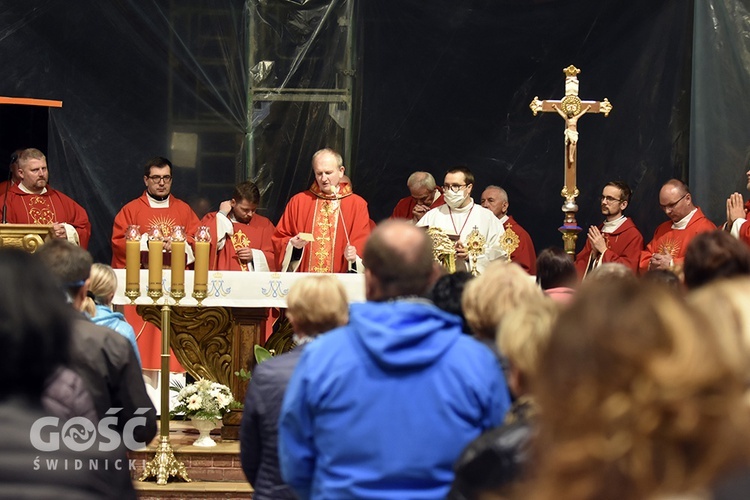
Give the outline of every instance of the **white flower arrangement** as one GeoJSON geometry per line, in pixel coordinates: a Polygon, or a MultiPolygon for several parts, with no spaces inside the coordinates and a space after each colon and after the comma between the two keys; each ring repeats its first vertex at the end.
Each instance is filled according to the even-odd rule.
{"type": "Polygon", "coordinates": [[[173,400],[174,405],[171,414],[183,414],[188,417],[212,420],[218,420],[229,411],[229,406],[235,400],[227,386],[204,379],[199,380],[182,388],[176,387],[170,388],[178,393],[173,400]]]}

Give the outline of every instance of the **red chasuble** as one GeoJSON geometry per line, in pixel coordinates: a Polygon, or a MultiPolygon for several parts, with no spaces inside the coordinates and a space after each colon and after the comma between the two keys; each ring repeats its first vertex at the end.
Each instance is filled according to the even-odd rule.
{"type": "MultiPolygon", "coordinates": [[[[413,216],[412,212],[417,203],[415,199],[411,196],[407,196],[399,201],[392,212],[391,218],[412,220],[413,216]]],[[[439,197],[431,204],[429,208],[432,209],[445,204],[442,192],[439,197]]]]}
{"type": "MultiPolygon", "coordinates": [[[[111,264],[113,268],[125,268],[125,232],[130,225],[140,225],[140,233],[145,233],[154,225],[158,225],[162,229],[162,234],[166,237],[170,236],[175,226],[185,226],[188,243],[192,245],[195,233],[200,225],[200,221],[188,204],[170,195],[169,200],[169,206],[165,208],[154,208],[150,206],[146,192],[142,196],[126,204],[115,217],[111,242],[113,255],[111,264]]],[[[212,234],[212,240],[216,234],[212,234]]]]}
{"type": "MultiPolygon", "coordinates": [[[[750,220],[747,220],[748,215],[746,213],[746,220],[740,227],[739,232],[739,236],[740,240],[745,242],[746,244],[750,245],[750,220]]],[[[750,199],[745,205],[746,212],[750,212],[750,199]]]]}
{"type": "Polygon", "coordinates": [[[716,226],[703,214],[699,207],[684,230],[671,229],[672,221],[667,221],[658,226],[655,232],[652,240],[641,253],[640,264],[640,274],[647,273],[649,262],[654,253],[663,253],[671,255],[675,265],[682,265],[687,247],[692,238],[700,233],[715,230],[716,226]]]}
{"type": "MultiPolygon", "coordinates": [[[[111,242],[113,254],[112,263],[112,268],[125,268],[125,232],[129,225],[140,225],[140,233],[146,233],[152,225],[159,225],[163,234],[166,238],[171,235],[174,226],[184,226],[188,237],[188,242],[192,244],[193,238],[200,223],[199,219],[188,205],[170,194],[169,201],[169,206],[165,208],[151,208],[145,190],[143,195],[126,204],[115,217],[111,242]]],[[[123,307],[126,319],[133,327],[137,335],[137,343],[141,356],[143,369],[161,369],[161,331],[154,325],[145,321],[136,313],[135,306],[128,305],[123,307]]],[[[170,371],[177,372],[185,372],[176,359],[173,352],[170,352],[170,371]]]]}
{"type": "MultiPolygon", "coordinates": [[[[644,240],[640,232],[629,217],[612,233],[602,233],[607,246],[607,250],[602,257],[601,263],[619,263],[627,266],[637,274],[642,250],[643,250],[644,240]]],[[[576,266],[579,275],[582,279],[591,265],[591,256],[593,248],[587,236],[586,242],[583,248],[576,257],[576,266]]],[[[602,223],[597,227],[601,230],[604,227],[602,223]]]]}
{"type": "Polygon", "coordinates": [[[350,243],[357,249],[357,255],[362,257],[365,243],[370,233],[370,221],[367,203],[364,199],[353,193],[349,184],[341,183],[338,197],[322,193],[315,182],[310,189],[292,197],[287,205],[274,233],[273,242],[278,261],[277,269],[281,269],[289,239],[300,233],[312,233],[314,240],[303,247],[300,265],[297,270],[301,272],[340,273],[347,273],[348,263],[344,257],[348,234],[350,243]]]}
{"type": "MultiPolygon", "coordinates": [[[[64,194],[54,189],[47,187],[45,192],[41,194],[30,194],[23,191],[16,184],[8,189],[6,218],[8,223],[21,224],[36,224],[45,225],[57,223],[66,223],[72,226],[78,234],[79,244],[83,249],[87,248],[91,233],[91,226],[86,212],[80,205],[64,194]]],[[[2,206],[5,193],[0,194],[0,206],[2,206]]]]}
{"type": "Polygon", "coordinates": [[[524,229],[514,220],[512,216],[508,216],[508,218],[503,225],[507,233],[509,228],[519,236],[519,245],[511,255],[511,261],[521,266],[525,271],[531,275],[535,275],[536,269],[536,255],[533,243],[528,232],[524,229]]]}
{"type": "Polygon", "coordinates": [[[217,227],[217,212],[207,214],[200,223],[209,227],[211,231],[211,253],[212,257],[208,267],[212,270],[249,271],[248,266],[240,262],[236,254],[236,248],[250,248],[262,251],[266,258],[270,271],[276,271],[276,260],[274,255],[272,238],[275,228],[269,219],[255,213],[248,223],[233,222],[234,234],[226,238],[225,245],[221,250],[217,250],[219,235],[217,227]]]}

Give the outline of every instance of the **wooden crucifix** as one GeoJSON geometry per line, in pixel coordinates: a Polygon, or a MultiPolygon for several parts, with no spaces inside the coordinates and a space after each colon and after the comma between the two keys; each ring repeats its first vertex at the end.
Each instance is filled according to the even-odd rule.
{"type": "Polygon", "coordinates": [[[577,168],[577,150],[578,136],[577,123],[580,117],[587,113],[603,113],[606,118],[612,109],[612,105],[606,97],[603,101],[582,101],[578,95],[579,83],[577,76],[581,70],[572,65],[563,69],[565,76],[565,96],[559,100],[539,100],[537,95],[529,105],[535,117],[540,112],[557,112],[565,121],[564,137],[565,149],[565,167],[564,186],[561,194],[565,199],[562,210],[565,214],[563,226],[558,229],[562,232],[565,251],[572,256],[575,254],[575,242],[581,229],[577,224],[575,217],[577,211],[576,198],[579,193],[576,180],[577,168]]]}

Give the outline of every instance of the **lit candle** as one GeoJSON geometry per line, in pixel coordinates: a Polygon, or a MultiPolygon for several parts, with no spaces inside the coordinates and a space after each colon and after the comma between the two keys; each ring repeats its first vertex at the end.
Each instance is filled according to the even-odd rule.
{"type": "Polygon", "coordinates": [[[128,227],[125,235],[126,241],[126,295],[133,302],[140,294],[140,234],[138,225],[132,225],[128,227]]]}
{"type": "Polygon", "coordinates": [[[149,236],[148,258],[149,266],[148,272],[149,277],[148,294],[155,302],[163,294],[162,287],[163,257],[163,236],[160,229],[156,226],[151,229],[149,236]]]}
{"type": "Polygon", "coordinates": [[[185,241],[184,228],[181,226],[175,226],[173,229],[171,247],[171,294],[177,301],[184,296],[184,283],[186,258],[185,253],[185,241]]]}

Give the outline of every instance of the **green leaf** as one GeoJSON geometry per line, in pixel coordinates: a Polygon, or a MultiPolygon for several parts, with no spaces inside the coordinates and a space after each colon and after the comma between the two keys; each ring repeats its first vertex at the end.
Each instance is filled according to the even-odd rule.
{"type": "Polygon", "coordinates": [[[254,353],[256,361],[259,364],[273,357],[272,353],[260,345],[255,344],[254,349],[254,353]]]}

